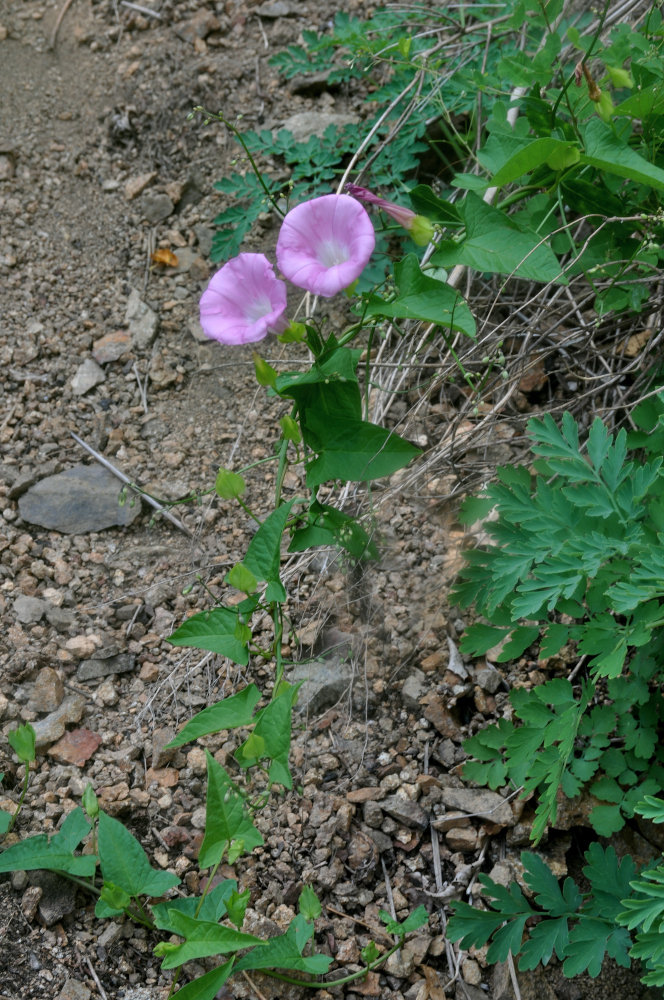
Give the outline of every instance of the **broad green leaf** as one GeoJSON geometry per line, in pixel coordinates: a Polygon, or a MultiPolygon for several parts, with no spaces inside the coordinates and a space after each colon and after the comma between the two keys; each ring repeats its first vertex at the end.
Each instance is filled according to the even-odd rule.
{"type": "Polygon", "coordinates": [[[628,933],[624,928],[617,927],[611,922],[595,918],[583,917],[570,931],[570,939],[567,949],[567,956],[563,965],[563,972],[566,977],[572,978],[586,971],[593,979],[599,975],[607,952],[624,966],[627,958],[627,950],[631,943],[628,933]]]}
{"type": "Polygon", "coordinates": [[[403,939],[407,934],[412,932],[427,924],[429,919],[428,912],[424,906],[420,905],[413,911],[408,916],[404,921],[400,922],[392,918],[390,914],[385,911],[379,911],[379,916],[386,926],[385,929],[387,933],[396,935],[403,939]]]}
{"type": "Polygon", "coordinates": [[[554,282],[567,284],[556,256],[539,235],[519,229],[513,221],[499,210],[488,205],[475,195],[469,192],[462,209],[466,230],[465,238],[458,242],[450,240],[441,241],[431,259],[433,263],[446,267],[458,264],[463,264],[481,272],[509,275],[544,283],[554,282]]]}
{"type": "Polygon", "coordinates": [[[169,872],[152,868],[147,856],[140,843],[121,822],[100,810],[98,820],[98,830],[97,835],[100,866],[105,883],[111,883],[127,892],[131,896],[145,895],[154,897],[159,896],[180,883],[179,879],[169,872]]]}
{"type": "Polygon", "coordinates": [[[246,489],[246,483],[242,476],[224,468],[220,468],[217,474],[215,485],[215,491],[220,498],[227,499],[235,499],[241,497],[244,493],[246,489]]]}
{"type": "Polygon", "coordinates": [[[12,820],[12,814],[4,810],[0,810],[0,835],[4,835],[8,830],[12,820]]]}
{"type": "Polygon", "coordinates": [[[456,228],[462,225],[458,210],[454,204],[437,196],[428,185],[419,184],[409,192],[409,195],[413,209],[418,213],[433,221],[449,227],[456,228]]]}
{"type": "Polygon", "coordinates": [[[90,831],[91,826],[82,809],[78,807],[68,814],[59,831],[50,838],[44,833],[26,839],[9,847],[0,854],[0,872],[42,869],[65,872],[80,877],[89,877],[95,874],[97,858],[93,855],[74,856],[73,851],[90,831]]]}
{"type": "Polygon", "coordinates": [[[244,892],[239,893],[235,889],[226,900],[226,907],[229,919],[240,930],[244,921],[246,909],[249,902],[251,893],[247,888],[244,892]]]}
{"type": "Polygon", "coordinates": [[[293,920],[285,934],[269,939],[260,949],[253,949],[239,960],[235,967],[235,971],[269,968],[291,969],[306,972],[312,975],[319,975],[327,972],[332,960],[329,956],[321,955],[303,956],[298,940],[309,940],[313,931],[313,925],[309,923],[307,932],[306,922],[300,913],[293,920]]]}
{"type": "Polygon", "coordinates": [[[365,303],[367,317],[381,316],[405,319],[414,319],[464,333],[472,339],[476,338],[476,324],[468,306],[462,296],[445,282],[436,279],[423,272],[415,255],[408,255],[405,259],[395,265],[395,279],[398,291],[396,296],[388,302],[376,295],[370,295],[365,303]]]}
{"type": "Polygon", "coordinates": [[[257,580],[278,583],[281,557],[281,541],[293,502],[292,500],[286,503],[282,504],[270,513],[257,530],[250,543],[243,561],[244,566],[254,575],[257,580]]]}
{"type": "Polygon", "coordinates": [[[534,170],[546,162],[553,170],[562,170],[578,162],[580,154],[577,143],[564,141],[551,137],[533,139],[528,145],[516,151],[500,168],[491,179],[492,186],[501,187],[534,170]]]}
{"type": "Polygon", "coordinates": [[[600,836],[608,837],[622,829],[625,824],[625,819],[621,811],[620,805],[599,805],[593,808],[588,817],[593,828],[600,836]]]}
{"type": "Polygon", "coordinates": [[[177,736],[167,744],[168,748],[177,747],[209,734],[234,728],[250,725],[254,720],[254,709],[261,697],[260,691],[255,684],[251,683],[236,694],[212,705],[198,713],[188,722],[177,736]]]}
{"type": "Polygon", "coordinates": [[[155,950],[155,954],[163,954],[162,969],[175,968],[189,961],[209,956],[233,952],[252,946],[262,946],[266,943],[253,935],[240,932],[214,922],[197,919],[173,909],[170,915],[174,932],[186,940],[181,944],[170,947],[165,951],[155,950]]]}
{"type": "Polygon", "coordinates": [[[303,527],[298,527],[293,533],[288,552],[304,551],[315,546],[340,546],[356,559],[377,559],[379,555],[377,547],[371,538],[353,517],[328,505],[313,501],[307,515],[308,523],[303,527]]]}
{"type": "Polygon", "coordinates": [[[307,372],[287,373],[278,377],[275,388],[280,397],[292,399],[297,403],[302,428],[306,438],[306,419],[310,412],[317,414],[321,420],[333,417],[355,420],[362,419],[362,404],[360,391],[355,370],[362,352],[358,349],[338,348],[315,362],[307,372]]]}
{"type": "Polygon", "coordinates": [[[232,956],[229,960],[216,968],[192,981],[179,989],[175,996],[183,1000],[215,1000],[221,989],[233,970],[235,956],[232,956]]]}
{"type": "Polygon", "coordinates": [[[35,732],[32,726],[28,722],[9,732],[7,736],[9,743],[21,762],[28,764],[35,760],[35,732]]]}
{"type": "Polygon", "coordinates": [[[236,750],[235,757],[241,767],[246,768],[254,766],[266,757],[270,760],[269,771],[270,784],[278,783],[287,788],[292,788],[292,780],[288,766],[291,735],[291,712],[300,686],[284,684],[279,695],[256,715],[256,723],[252,735],[236,750]]]}
{"type": "Polygon", "coordinates": [[[581,156],[580,162],[589,164],[614,175],[632,180],[658,190],[664,190],[664,170],[652,164],[619,138],[611,127],[597,118],[591,118],[581,129],[585,151],[581,156]]]}
{"type": "Polygon", "coordinates": [[[467,627],[459,646],[461,652],[477,656],[482,656],[504,639],[509,633],[509,629],[495,627],[478,623],[467,627]]]}
{"type": "Polygon", "coordinates": [[[192,917],[197,917],[203,920],[217,923],[227,914],[226,902],[237,889],[237,882],[233,879],[227,879],[220,883],[202,897],[180,897],[161,903],[151,905],[156,926],[160,929],[172,933],[176,933],[169,914],[173,912],[179,912],[192,917]]]}
{"type": "Polygon", "coordinates": [[[307,921],[312,921],[320,917],[322,910],[320,902],[314,890],[310,886],[305,885],[300,894],[297,907],[307,921]]]}
{"type": "Polygon", "coordinates": [[[238,621],[238,609],[219,608],[214,609],[196,614],[187,619],[167,640],[175,646],[182,646],[211,651],[226,657],[239,665],[247,665],[249,658],[247,644],[236,637],[236,628],[238,621]]]}
{"type": "Polygon", "coordinates": [[[243,798],[236,789],[232,780],[223,767],[217,763],[210,753],[206,749],[208,787],[207,791],[205,832],[199,855],[199,864],[201,868],[208,868],[218,863],[233,841],[241,841],[245,852],[250,853],[254,848],[263,844],[263,838],[251,821],[243,798]]]}
{"type": "Polygon", "coordinates": [[[306,486],[311,489],[330,480],[353,481],[364,482],[388,476],[406,465],[420,453],[419,449],[392,431],[365,421],[352,421],[330,418],[324,428],[322,423],[312,421],[321,442],[320,454],[307,465],[306,486]]]}
{"type": "Polygon", "coordinates": [[[568,919],[565,915],[554,919],[543,919],[530,931],[529,938],[524,942],[518,964],[520,970],[528,970],[535,969],[539,963],[547,965],[551,958],[554,951],[559,959],[565,958],[569,938],[568,919]]]}

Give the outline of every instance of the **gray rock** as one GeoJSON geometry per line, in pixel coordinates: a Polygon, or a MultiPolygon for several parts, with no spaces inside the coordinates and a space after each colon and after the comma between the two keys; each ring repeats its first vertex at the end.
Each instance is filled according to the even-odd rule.
{"type": "Polygon", "coordinates": [[[393,795],[381,800],[380,806],[384,812],[398,822],[409,828],[414,828],[425,830],[429,825],[429,815],[418,803],[412,800],[393,795]]]}
{"type": "Polygon", "coordinates": [[[429,687],[424,672],[414,667],[402,687],[402,697],[405,708],[410,712],[417,713],[420,711],[420,701],[425,694],[429,687]]]}
{"type": "Polygon", "coordinates": [[[14,610],[18,621],[23,624],[31,624],[38,623],[50,608],[49,602],[35,597],[24,595],[20,595],[14,602],[14,610]]]}
{"type": "Polygon", "coordinates": [[[195,317],[191,317],[188,322],[188,329],[192,337],[199,343],[214,343],[210,338],[206,336],[202,328],[199,320],[195,317]]]}
{"type": "Polygon", "coordinates": [[[312,111],[305,111],[294,114],[284,121],[281,127],[291,132],[295,142],[305,142],[313,136],[322,138],[327,128],[332,124],[340,128],[346,125],[357,124],[359,119],[354,115],[312,111]]]}
{"type": "Polygon", "coordinates": [[[457,982],[455,993],[455,1000],[487,1000],[487,994],[480,988],[467,983],[457,982]]]}
{"type": "Polygon", "coordinates": [[[156,193],[150,192],[143,195],[141,201],[141,207],[144,218],[152,224],[157,224],[170,216],[174,210],[174,205],[170,197],[164,193],[156,193]]]}
{"type": "Polygon", "coordinates": [[[58,632],[65,632],[75,623],[75,614],[72,610],[58,607],[50,607],[46,613],[47,620],[58,632]]]}
{"type": "Polygon", "coordinates": [[[363,812],[364,822],[373,829],[379,829],[382,827],[383,819],[383,813],[378,803],[372,800],[370,800],[364,803],[363,812]]]}
{"type": "Polygon", "coordinates": [[[19,511],[24,521],[68,534],[81,534],[117,526],[128,526],[141,514],[141,505],[137,500],[133,505],[129,499],[122,507],[119,502],[120,490],[118,480],[108,471],[98,465],[86,466],[80,465],[54,476],[41,480],[19,498],[19,511]]]}
{"type": "Polygon", "coordinates": [[[134,669],[135,663],[135,657],[127,653],[120,653],[106,658],[92,658],[81,661],[77,670],[77,680],[84,681],[100,678],[114,674],[125,673],[134,669]]]}
{"type": "Polygon", "coordinates": [[[125,315],[125,321],[128,326],[133,346],[138,349],[144,350],[151,345],[156,335],[158,326],[158,319],[156,313],[141,299],[138,291],[132,288],[127,303],[125,315]]]}
{"type": "Polygon", "coordinates": [[[35,721],[32,725],[35,732],[36,749],[42,749],[60,739],[64,733],[66,724],[81,721],[86,705],[85,699],[80,694],[74,694],[65,698],[59,708],[52,712],[43,719],[35,721]]]}
{"type": "Polygon", "coordinates": [[[293,684],[303,682],[298,694],[297,707],[299,711],[315,714],[334,704],[342,698],[351,683],[353,672],[351,664],[333,658],[326,660],[316,659],[294,666],[288,673],[288,681],[293,684]]]}
{"type": "Polygon", "coordinates": [[[53,872],[41,870],[31,872],[30,878],[31,884],[39,886],[42,890],[42,895],[38,905],[39,915],[46,926],[51,926],[61,921],[63,917],[74,911],[76,904],[76,895],[78,888],[74,883],[53,872]]]}
{"type": "Polygon", "coordinates": [[[283,0],[273,0],[273,2],[265,2],[256,9],[255,13],[261,17],[268,19],[276,19],[280,17],[288,16],[294,12],[291,5],[283,0]]]}
{"type": "Polygon", "coordinates": [[[197,239],[200,252],[204,257],[208,257],[211,251],[214,232],[215,231],[201,224],[196,224],[193,228],[197,239]]]}
{"type": "Polygon", "coordinates": [[[105,381],[106,376],[102,368],[92,359],[86,359],[78,368],[72,379],[71,384],[72,390],[75,395],[80,396],[84,395],[97,385],[105,381]]]}
{"type": "Polygon", "coordinates": [[[459,810],[469,816],[476,816],[495,824],[510,827],[515,824],[515,817],[509,804],[497,793],[481,789],[455,788],[443,788],[442,799],[447,808],[459,810]]]}
{"type": "Polygon", "coordinates": [[[64,685],[57,671],[50,667],[44,667],[38,672],[28,703],[28,708],[34,712],[47,713],[55,711],[62,703],[64,696],[64,685]]]}
{"type": "Polygon", "coordinates": [[[498,670],[491,664],[487,664],[484,668],[479,669],[476,673],[476,682],[481,688],[491,694],[494,694],[502,683],[502,676],[498,670]]]}

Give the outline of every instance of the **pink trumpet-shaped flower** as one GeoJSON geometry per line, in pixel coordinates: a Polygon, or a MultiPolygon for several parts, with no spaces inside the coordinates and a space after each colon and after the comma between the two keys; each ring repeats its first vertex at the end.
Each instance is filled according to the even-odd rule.
{"type": "Polygon", "coordinates": [[[242,253],[229,261],[214,274],[200,300],[200,320],[203,331],[209,337],[227,345],[238,345],[260,341],[270,332],[281,333],[286,329],[287,323],[284,317],[287,304],[286,284],[275,276],[273,267],[263,254],[242,253]]]}
{"type": "Polygon", "coordinates": [[[374,204],[391,217],[410,233],[412,239],[419,245],[425,245],[429,243],[435,232],[434,228],[430,220],[423,216],[417,214],[412,210],[382,198],[376,195],[368,189],[354,184],[347,184],[345,188],[348,194],[359,200],[370,204],[374,204]]]}
{"type": "Polygon", "coordinates": [[[297,286],[317,295],[329,297],[348,287],[357,279],[368,262],[375,245],[374,229],[366,211],[356,200],[346,195],[329,194],[301,203],[286,215],[281,228],[276,249],[278,265],[285,277],[297,286]]]}

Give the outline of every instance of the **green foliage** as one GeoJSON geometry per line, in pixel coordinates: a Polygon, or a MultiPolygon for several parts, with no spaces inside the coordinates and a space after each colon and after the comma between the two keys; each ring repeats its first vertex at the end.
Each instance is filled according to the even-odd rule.
{"type": "Polygon", "coordinates": [[[623,928],[616,926],[616,918],[622,906],[622,897],[628,890],[635,869],[630,857],[619,861],[613,848],[593,843],[585,854],[586,863],[583,872],[590,885],[590,892],[583,893],[569,876],[561,886],[549,868],[538,856],[528,852],[522,852],[523,880],[533,897],[532,905],[515,882],[507,889],[485,875],[478,876],[484,888],[483,897],[490,907],[485,910],[460,901],[452,903],[454,914],[447,926],[451,940],[460,940],[462,947],[481,946],[490,941],[487,958],[490,963],[506,960],[509,952],[520,956],[519,969],[534,969],[539,963],[547,965],[554,954],[563,962],[564,975],[572,977],[587,971],[592,978],[600,973],[605,954],[610,955],[620,965],[629,967],[630,938],[623,928]]]}
{"type": "Polygon", "coordinates": [[[35,733],[33,727],[27,723],[8,733],[8,740],[10,745],[21,762],[27,764],[35,761],[35,733]]]}
{"type": "Polygon", "coordinates": [[[539,840],[549,821],[554,821],[558,788],[571,798],[588,788],[598,801],[589,818],[598,835],[608,836],[621,828],[643,794],[658,790],[664,778],[664,760],[657,737],[664,706],[657,687],[660,671],[664,552],[662,536],[649,515],[660,504],[664,490],[661,456],[651,451],[649,438],[640,439],[647,458],[628,455],[626,432],[611,435],[599,418],[593,423],[585,447],[580,446],[578,429],[571,415],[565,414],[560,429],[549,415],[529,421],[528,430],[535,457],[534,476],[524,467],[499,469],[497,483],[489,487],[484,497],[467,503],[462,515],[469,522],[494,507],[498,518],[486,525],[493,544],[471,551],[453,596],[463,608],[473,604],[491,623],[470,626],[462,642],[462,650],[479,656],[503,642],[496,662],[509,661],[534,645],[543,659],[553,656],[571,642],[589,659],[589,680],[576,692],[569,680],[555,679],[530,691],[515,689],[510,696],[515,716],[475,735],[465,746],[474,759],[466,767],[467,776],[496,788],[507,782],[540,794],[533,834],[539,840]],[[603,681],[604,704],[594,704],[603,681]]]}
{"type": "Polygon", "coordinates": [[[45,833],[27,838],[7,848],[0,855],[0,872],[8,872],[18,870],[48,869],[82,877],[94,876],[97,858],[93,855],[74,855],[75,851],[90,831],[90,824],[82,809],[76,808],[67,815],[59,831],[49,838],[45,833]]]}

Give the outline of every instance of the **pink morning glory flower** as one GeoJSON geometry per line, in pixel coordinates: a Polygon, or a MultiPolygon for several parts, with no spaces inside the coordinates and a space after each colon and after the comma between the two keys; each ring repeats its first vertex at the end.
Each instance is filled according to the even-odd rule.
{"type": "Polygon", "coordinates": [[[361,201],[376,205],[409,232],[413,240],[419,245],[425,245],[429,243],[435,232],[433,225],[426,217],[418,215],[412,210],[382,198],[376,195],[368,189],[354,184],[347,184],[345,188],[348,194],[361,201]]]}
{"type": "Polygon", "coordinates": [[[205,335],[227,345],[238,345],[260,341],[270,332],[281,333],[286,329],[287,323],[284,317],[287,304],[286,284],[275,276],[273,267],[263,254],[251,253],[242,253],[229,261],[214,274],[200,300],[200,322],[205,335]]]}
{"type": "Polygon", "coordinates": [[[287,214],[282,224],[276,248],[278,265],[285,277],[297,286],[317,295],[329,297],[351,285],[359,276],[368,262],[375,246],[374,229],[366,211],[355,199],[345,195],[330,194],[301,203],[287,214]]]}

